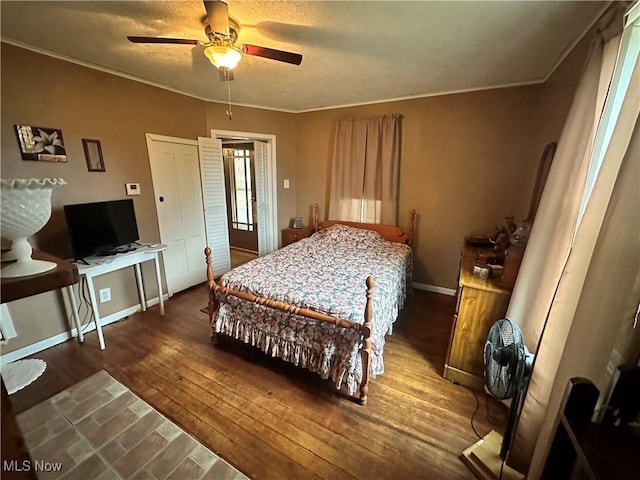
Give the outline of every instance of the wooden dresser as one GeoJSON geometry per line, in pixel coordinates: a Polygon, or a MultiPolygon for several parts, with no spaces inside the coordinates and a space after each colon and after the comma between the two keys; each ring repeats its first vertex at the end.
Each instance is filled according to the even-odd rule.
{"type": "Polygon", "coordinates": [[[288,228],[283,230],[282,235],[283,235],[282,242],[283,247],[295,242],[301,239],[309,237],[313,234],[313,227],[309,226],[298,228],[288,228]]]}
{"type": "Polygon", "coordinates": [[[477,253],[485,251],[490,253],[490,249],[468,247],[465,240],[462,249],[459,276],[456,310],[447,354],[445,361],[443,376],[448,379],[481,391],[484,386],[484,374],[483,357],[484,347],[489,330],[495,321],[505,317],[511,294],[511,287],[502,286],[498,279],[483,279],[473,275],[473,267],[475,263],[477,253]]]}

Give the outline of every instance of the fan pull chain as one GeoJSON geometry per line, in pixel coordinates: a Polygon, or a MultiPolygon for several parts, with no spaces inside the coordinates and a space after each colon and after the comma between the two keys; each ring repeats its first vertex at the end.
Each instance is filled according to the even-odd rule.
{"type": "Polygon", "coordinates": [[[226,113],[228,120],[232,120],[231,101],[231,84],[228,78],[225,82],[227,93],[228,107],[225,113],[226,113]]]}

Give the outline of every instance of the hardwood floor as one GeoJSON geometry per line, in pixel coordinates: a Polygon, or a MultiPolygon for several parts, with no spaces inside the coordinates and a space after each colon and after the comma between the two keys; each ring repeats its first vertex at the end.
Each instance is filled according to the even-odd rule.
{"type": "MultiPolygon", "coordinates": [[[[454,310],[455,298],[418,291],[411,295],[385,346],[385,373],[372,381],[369,391],[369,404],[363,408],[314,374],[296,368],[232,341],[215,346],[210,342],[208,319],[200,310],[206,303],[206,286],[200,286],[170,298],[166,305],[166,315],[160,318],[157,307],[104,327],[106,349],[100,352],[95,332],[87,334],[84,345],[71,340],[33,356],[46,360],[48,367],[44,375],[31,385],[11,396],[15,411],[21,412],[97,371],[103,369],[249,477],[257,479],[356,478],[393,478],[466,479],[474,477],[459,458],[461,452],[477,440],[470,420],[476,409],[476,399],[470,389],[450,383],[441,376],[454,310]]],[[[483,436],[493,429],[502,431],[506,412],[502,405],[478,392],[479,405],[474,418],[475,429],[483,436]],[[489,423],[488,414],[497,425],[489,423]]]]}
{"type": "Polygon", "coordinates": [[[231,268],[234,268],[257,258],[259,258],[257,254],[241,250],[231,247],[230,250],[231,268]]]}

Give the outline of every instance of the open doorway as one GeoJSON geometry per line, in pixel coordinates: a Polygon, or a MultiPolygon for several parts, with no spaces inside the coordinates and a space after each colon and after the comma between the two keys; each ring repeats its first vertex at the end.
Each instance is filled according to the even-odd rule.
{"type": "Polygon", "coordinates": [[[222,141],[226,197],[231,267],[234,268],[258,257],[258,228],[255,165],[255,151],[253,142],[222,141]]]}
{"type": "Polygon", "coordinates": [[[275,135],[221,130],[213,129],[210,135],[215,139],[221,140],[223,148],[223,159],[227,200],[227,212],[231,262],[233,267],[257,257],[265,255],[277,249],[279,240],[277,217],[276,142],[275,135]]]}

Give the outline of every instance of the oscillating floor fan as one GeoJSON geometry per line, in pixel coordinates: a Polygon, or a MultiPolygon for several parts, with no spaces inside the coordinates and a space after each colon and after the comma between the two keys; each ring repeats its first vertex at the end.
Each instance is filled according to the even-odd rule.
{"type": "Polygon", "coordinates": [[[504,462],[509,450],[523,392],[526,388],[532,367],[533,355],[529,353],[522,339],[521,331],[516,324],[507,319],[501,319],[493,324],[487,337],[484,350],[484,373],[486,388],[496,398],[502,400],[511,398],[512,400],[504,436],[500,437],[496,432],[492,432],[484,438],[463,452],[463,459],[480,478],[499,478],[502,472],[504,479],[511,478],[519,478],[517,472],[505,466],[504,462]]]}

